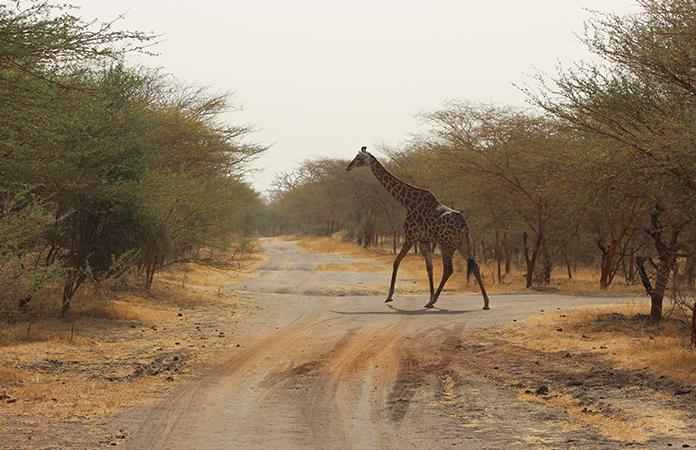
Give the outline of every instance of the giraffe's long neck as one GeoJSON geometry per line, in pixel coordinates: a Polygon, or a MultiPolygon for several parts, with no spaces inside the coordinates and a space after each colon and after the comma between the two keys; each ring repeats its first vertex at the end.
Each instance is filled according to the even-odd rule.
{"type": "Polygon", "coordinates": [[[369,165],[374,175],[377,179],[394,198],[407,209],[410,210],[421,196],[426,193],[432,196],[430,192],[413,186],[405,182],[394,175],[388,170],[378,161],[371,156],[369,165]]]}

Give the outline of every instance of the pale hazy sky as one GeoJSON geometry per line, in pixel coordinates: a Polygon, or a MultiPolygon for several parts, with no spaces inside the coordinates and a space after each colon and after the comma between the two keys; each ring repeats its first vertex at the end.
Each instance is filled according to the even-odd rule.
{"type": "Polygon", "coordinates": [[[235,91],[235,99],[245,110],[228,115],[229,122],[237,124],[254,123],[260,130],[252,140],[272,147],[254,166],[264,170],[249,181],[261,192],[269,188],[276,172],[293,170],[306,158],[321,156],[351,159],[360,147],[382,143],[398,145],[419,129],[413,115],[438,108],[448,98],[526,107],[525,96],[514,84],[534,83],[530,76],[540,71],[556,75],[558,63],[567,68],[575,62],[592,58],[576,36],[583,33],[583,23],[591,15],[584,8],[624,15],[638,10],[634,0],[203,0],[67,0],[82,9],[71,12],[87,20],[110,21],[125,14],[114,28],[164,34],[154,50],[158,57],[139,57],[138,63],[170,73],[184,82],[209,86],[212,92],[235,91]]]}

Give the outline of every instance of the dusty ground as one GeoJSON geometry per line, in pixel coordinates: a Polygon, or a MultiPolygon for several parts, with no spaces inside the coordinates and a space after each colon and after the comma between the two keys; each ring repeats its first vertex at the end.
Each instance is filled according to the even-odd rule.
{"type": "MultiPolygon", "coordinates": [[[[236,292],[258,304],[255,314],[239,319],[229,312],[238,306],[186,309],[167,330],[132,329],[132,337],[168,332],[151,354],[141,356],[141,369],[164,384],[156,401],[125,409],[120,414],[71,417],[48,424],[34,423],[11,410],[29,399],[0,404],[1,448],[43,448],[206,449],[324,449],[459,448],[482,449],[569,449],[667,448],[696,446],[693,430],[696,423],[696,388],[645,372],[618,368],[610,358],[588,351],[541,352],[510,343],[501,329],[519,326],[522,317],[541,312],[560,315],[576,306],[609,302],[608,298],[531,294],[491,295],[491,311],[483,311],[480,295],[444,295],[432,311],[421,308],[428,300],[409,288],[414,281],[403,279],[392,304],[383,303],[390,270],[358,272],[322,272],[311,269],[320,264],[362,264],[352,259],[305,253],[289,242],[266,240],[261,245],[270,257],[259,269],[259,277],[231,283],[219,292],[236,292]],[[187,355],[221,341],[209,360],[194,373],[186,374],[187,355]]],[[[71,364],[47,355],[40,370],[51,370],[71,364]]],[[[95,373],[108,381],[109,372],[100,367],[95,373]]]]}

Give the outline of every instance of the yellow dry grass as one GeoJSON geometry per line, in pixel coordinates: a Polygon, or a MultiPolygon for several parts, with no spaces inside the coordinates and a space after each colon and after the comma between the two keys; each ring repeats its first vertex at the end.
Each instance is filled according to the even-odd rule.
{"type": "MultiPolygon", "coordinates": [[[[17,400],[10,404],[0,404],[6,410],[38,421],[53,417],[65,420],[71,417],[88,417],[105,414],[133,403],[134,399],[144,399],[147,393],[157,390],[159,386],[150,378],[136,378],[127,382],[111,382],[107,380],[92,378],[87,374],[64,373],[66,374],[46,373],[31,367],[14,367],[3,365],[0,369],[0,385],[5,393],[11,394],[11,398],[17,400]]],[[[79,343],[54,340],[40,343],[25,344],[8,355],[16,360],[31,361],[35,364],[46,360],[46,355],[56,358],[79,360],[85,351],[99,352],[93,347],[79,343]]],[[[113,349],[116,357],[120,354],[117,349],[113,349]]]]}
{"type": "Polygon", "coordinates": [[[310,252],[317,253],[330,253],[335,255],[349,257],[366,261],[379,263],[392,262],[393,258],[390,258],[389,254],[381,249],[371,248],[366,248],[351,242],[346,241],[339,237],[318,237],[301,235],[303,236],[288,236],[281,238],[292,241],[302,248],[310,252]]]}
{"type": "Polygon", "coordinates": [[[149,292],[142,290],[142,281],[127,279],[108,290],[101,291],[96,295],[88,294],[75,297],[70,312],[64,317],[57,319],[56,312],[60,304],[59,291],[49,289],[32,299],[30,305],[33,311],[13,322],[3,323],[0,332],[0,395],[6,396],[0,403],[0,418],[6,412],[30,421],[49,421],[102,416],[134,403],[150,401],[154,396],[173,388],[189,373],[193,373],[216,348],[233,345],[233,341],[219,339],[207,341],[205,346],[191,344],[186,334],[191,327],[186,318],[200,308],[214,311],[205,319],[215,320],[217,314],[225,320],[233,310],[235,318],[253,313],[259,308],[253,302],[224,290],[225,286],[235,283],[242,277],[255,276],[253,269],[263,261],[256,257],[246,261],[243,270],[218,269],[194,263],[177,264],[156,275],[154,284],[149,292]],[[177,366],[177,372],[164,372],[156,376],[134,376],[135,369],[166,358],[168,364],[180,351],[187,364],[177,366]]]}
{"type": "Polygon", "coordinates": [[[577,423],[569,422],[564,426],[567,431],[580,429],[580,424],[593,428],[602,435],[618,441],[644,443],[654,436],[667,434],[683,436],[688,434],[688,427],[684,420],[685,412],[660,408],[655,405],[649,408],[639,410],[626,404],[608,403],[602,405],[603,410],[596,406],[589,406],[580,400],[567,394],[558,394],[542,400],[536,395],[520,391],[518,398],[531,402],[541,402],[564,411],[577,423]],[[612,409],[620,412],[611,414],[612,409]]]}
{"type": "MultiPolygon", "coordinates": [[[[328,253],[340,256],[354,258],[371,264],[359,266],[341,265],[319,265],[314,270],[329,271],[382,271],[390,273],[395,256],[390,246],[365,248],[355,243],[346,241],[339,237],[286,236],[282,239],[292,241],[305,250],[316,253],[328,253]]],[[[602,295],[609,296],[642,295],[642,286],[629,285],[618,279],[605,291],[599,291],[598,286],[599,275],[597,271],[589,269],[574,270],[572,279],[568,279],[564,268],[557,267],[553,274],[551,284],[541,290],[565,295],[602,295]]],[[[479,261],[480,269],[487,292],[491,294],[528,292],[524,272],[513,268],[509,274],[504,275],[502,281],[498,282],[496,261],[479,261]]],[[[411,252],[402,261],[399,270],[399,279],[414,279],[417,283],[410,288],[426,293],[429,287],[425,263],[422,255],[411,252]]],[[[458,252],[453,261],[455,272],[446,285],[446,292],[458,294],[474,294],[480,292],[478,285],[474,277],[466,278],[467,264],[458,252]]],[[[437,286],[442,275],[441,257],[437,251],[433,258],[433,279],[437,286]]]]}
{"type": "Polygon", "coordinates": [[[563,311],[561,314],[550,312],[522,319],[520,326],[511,327],[501,330],[502,336],[509,341],[525,347],[547,352],[561,351],[592,352],[601,354],[616,361],[618,368],[644,370],[688,384],[696,384],[696,355],[686,340],[688,336],[683,323],[667,318],[657,325],[648,325],[646,317],[640,314],[649,311],[649,302],[635,300],[621,304],[600,305],[563,311]]]}

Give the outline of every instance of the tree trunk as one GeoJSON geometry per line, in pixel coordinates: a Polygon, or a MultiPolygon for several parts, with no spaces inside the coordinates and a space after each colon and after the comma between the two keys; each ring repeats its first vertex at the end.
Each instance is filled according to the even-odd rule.
{"type": "MultiPolygon", "coordinates": [[[[595,242],[602,253],[600,281],[600,289],[605,291],[609,287],[618,269],[619,264],[623,258],[622,254],[618,262],[614,264],[614,260],[617,255],[622,242],[631,229],[627,226],[623,226],[619,231],[617,237],[612,237],[609,245],[604,245],[598,238],[595,242]]],[[[629,243],[633,235],[628,235],[628,241],[629,243]]]]}
{"type": "Polygon", "coordinates": [[[635,277],[635,255],[631,254],[629,258],[629,264],[627,276],[627,282],[633,282],[633,281],[635,277]]]}
{"type": "Polygon", "coordinates": [[[691,344],[692,346],[696,346],[696,305],[694,305],[692,316],[692,320],[691,339],[691,344]]]}
{"type": "Polygon", "coordinates": [[[542,240],[541,246],[542,268],[542,285],[546,286],[550,285],[551,275],[553,266],[546,244],[545,240],[542,240]]]}
{"type": "Polygon", "coordinates": [[[684,277],[688,287],[693,288],[695,283],[696,273],[696,259],[692,254],[686,258],[686,261],[684,271],[684,277]]]}
{"type": "Polygon", "coordinates": [[[563,257],[564,255],[564,260],[566,264],[567,272],[569,281],[570,280],[572,280],[572,271],[571,262],[567,252],[564,252],[563,257]]]}
{"type": "Polygon", "coordinates": [[[502,254],[502,249],[501,247],[499,231],[496,230],[496,252],[498,283],[501,284],[502,282],[501,264],[502,254]]]}
{"type": "Polygon", "coordinates": [[[636,257],[636,267],[647,294],[650,296],[651,301],[650,318],[649,320],[651,324],[657,323],[662,319],[663,301],[670,274],[676,262],[676,257],[663,260],[656,267],[656,277],[655,286],[653,287],[649,277],[645,268],[645,263],[649,259],[642,257],[636,257]]]}
{"type": "Polygon", "coordinates": [[[514,248],[513,246],[508,244],[506,238],[505,240],[505,246],[504,244],[505,252],[505,274],[507,275],[510,273],[511,269],[512,258],[514,253],[514,248]]]}
{"type": "Polygon", "coordinates": [[[539,254],[541,243],[543,237],[543,233],[539,232],[535,241],[534,247],[530,256],[529,249],[527,243],[528,236],[527,236],[526,231],[523,236],[524,246],[524,254],[527,272],[526,275],[526,287],[529,288],[533,287],[534,271],[539,254]]]}

